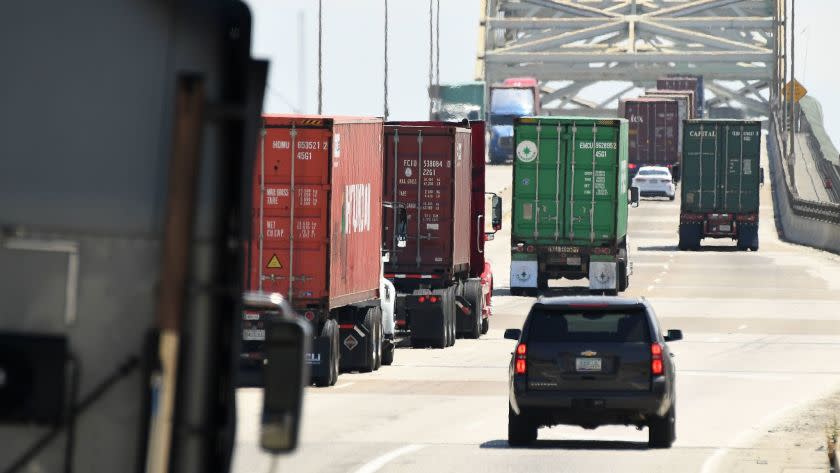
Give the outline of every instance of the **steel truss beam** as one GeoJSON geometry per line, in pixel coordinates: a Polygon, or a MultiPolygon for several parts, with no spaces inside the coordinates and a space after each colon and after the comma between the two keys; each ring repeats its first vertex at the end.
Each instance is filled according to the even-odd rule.
{"type": "Polygon", "coordinates": [[[777,0],[484,0],[476,78],[493,83],[512,76],[535,76],[553,92],[543,95],[543,108],[552,113],[613,114],[617,95],[604,101],[603,90],[598,97],[587,97],[587,87],[606,81],[630,82],[622,87],[623,91],[651,85],[656,78],[671,73],[702,74],[706,80],[710,108],[732,107],[741,109],[744,115],[756,117],[769,116],[768,88],[777,74],[777,0]],[[560,88],[549,84],[560,81],[567,84],[560,88]],[[728,81],[737,81],[734,87],[728,81]]]}

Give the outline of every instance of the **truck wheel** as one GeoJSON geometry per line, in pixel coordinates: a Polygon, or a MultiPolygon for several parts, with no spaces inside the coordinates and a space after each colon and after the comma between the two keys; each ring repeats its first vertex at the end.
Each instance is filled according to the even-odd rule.
{"type": "Polygon", "coordinates": [[[548,289],[548,277],[540,276],[538,276],[538,290],[540,291],[544,291],[548,289]]]}
{"type": "Polygon", "coordinates": [[[481,330],[481,334],[487,334],[489,330],[489,318],[484,318],[482,321],[481,330]]]}
{"type": "Polygon", "coordinates": [[[517,287],[510,287],[510,294],[513,296],[523,296],[525,288],[517,287]]]}
{"type": "Polygon", "coordinates": [[[482,328],[484,301],[483,289],[481,285],[481,281],[477,279],[471,279],[466,282],[465,287],[465,298],[472,304],[472,319],[470,325],[470,329],[466,335],[467,338],[478,339],[482,332],[482,328]]]}
{"type": "Polygon", "coordinates": [[[382,316],[380,307],[375,307],[371,310],[374,312],[375,338],[375,365],[374,370],[378,370],[382,364],[383,339],[382,316]]]}
{"type": "Polygon", "coordinates": [[[361,372],[370,372],[375,370],[376,364],[377,341],[376,338],[375,314],[373,308],[369,308],[363,309],[364,313],[363,325],[368,333],[366,337],[366,350],[363,363],[359,370],[361,372]]]}
{"type": "Polygon", "coordinates": [[[327,320],[324,325],[321,332],[321,336],[329,338],[331,348],[327,358],[329,366],[328,372],[326,376],[313,378],[314,384],[319,387],[325,387],[334,385],[337,381],[339,369],[339,352],[338,328],[335,320],[327,320]]]}
{"type": "Polygon", "coordinates": [[[508,434],[508,441],[509,445],[514,447],[521,446],[526,446],[531,444],[537,440],[537,425],[524,415],[516,415],[509,405],[508,434]]]}
{"type": "Polygon", "coordinates": [[[629,277],[627,274],[627,262],[619,260],[617,266],[617,272],[618,292],[622,292],[626,291],[629,285],[629,277]]]}
{"type": "Polygon", "coordinates": [[[654,448],[670,448],[676,439],[675,422],[675,406],[672,405],[667,414],[663,417],[655,417],[651,419],[648,426],[649,430],[649,447],[654,448]]]}
{"type": "Polygon", "coordinates": [[[437,335],[432,339],[428,341],[429,345],[434,348],[446,348],[449,344],[449,312],[448,308],[450,304],[453,304],[449,296],[449,290],[436,290],[432,293],[440,297],[441,324],[438,328],[437,335]]]}
{"type": "Polygon", "coordinates": [[[456,339],[456,312],[458,309],[455,303],[457,291],[457,286],[452,286],[447,291],[449,303],[445,306],[448,308],[448,333],[449,337],[447,347],[454,346],[456,339]]]}

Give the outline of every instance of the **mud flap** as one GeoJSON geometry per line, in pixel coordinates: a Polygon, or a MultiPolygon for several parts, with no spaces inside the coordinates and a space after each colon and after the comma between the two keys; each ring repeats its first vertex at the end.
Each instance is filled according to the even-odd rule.
{"type": "Polygon", "coordinates": [[[330,366],[329,364],[331,345],[329,337],[323,336],[319,336],[313,338],[312,351],[305,356],[305,361],[309,367],[311,379],[319,378],[328,378],[330,366]]]}
{"type": "Polygon", "coordinates": [[[605,262],[591,261],[589,267],[589,286],[590,290],[608,290],[610,291],[617,290],[617,262],[605,262]]]}
{"type": "Polygon", "coordinates": [[[419,306],[411,308],[410,313],[410,326],[411,338],[419,340],[435,340],[439,338],[444,324],[444,317],[443,304],[439,303],[421,309],[419,306]]]}
{"type": "Polygon", "coordinates": [[[538,263],[536,260],[530,261],[519,261],[515,260],[511,261],[510,278],[510,287],[537,288],[538,274],[538,263]]]}
{"type": "MultiPolygon", "coordinates": [[[[469,332],[475,324],[475,311],[471,302],[464,297],[460,296],[456,296],[455,308],[456,312],[456,333],[469,332]]],[[[478,314],[479,318],[482,314],[478,314]]]]}
{"type": "Polygon", "coordinates": [[[369,338],[371,335],[369,329],[360,322],[356,322],[351,328],[347,327],[349,324],[341,323],[339,333],[339,345],[341,354],[340,365],[340,371],[349,371],[361,369],[365,366],[367,359],[371,356],[370,352],[371,346],[369,338]]]}

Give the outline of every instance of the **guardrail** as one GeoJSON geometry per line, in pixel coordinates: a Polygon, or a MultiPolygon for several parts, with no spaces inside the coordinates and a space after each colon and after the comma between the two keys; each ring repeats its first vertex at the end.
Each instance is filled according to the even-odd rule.
{"type": "Polygon", "coordinates": [[[784,158],[783,145],[779,131],[784,129],[779,125],[778,116],[774,114],[769,121],[769,130],[767,145],[774,196],[774,205],[779,227],[784,238],[795,243],[840,253],[840,204],[810,201],[798,197],[791,189],[787,166],[784,158]]]}

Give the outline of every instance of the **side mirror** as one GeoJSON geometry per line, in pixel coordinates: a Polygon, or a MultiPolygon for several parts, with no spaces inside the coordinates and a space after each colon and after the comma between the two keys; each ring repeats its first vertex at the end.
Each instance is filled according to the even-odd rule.
{"type": "Polygon", "coordinates": [[[668,330],[666,335],[664,338],[665,341],[668,342],[678,341],[683,339],[683,335],[681,330],[677,330],[673,329],[672,330],[668,330]]]}
{"type": "Polygon", "coordinates": [[[521,336],[521,329],[506,329],[504,333],[504,338],[506,339],[515,340],[519,340],[521,336]]]}
{"type": "Polygon", "coordinates": [[[407,245],[407,229],[408,225],[407,220],[407,212],[404,207],[400,207],[397,211],[397,248],[405,248],[407,245]]]}
{"type": "Polygon", "coordinates": [[[311,337],[309,324],[300,318],[284,316],[275,316],[266,320],[266,325],[264,379],[265,383],[260,444],[263,450],[274,454],[290,452],[296,448],[298,441],[303,399],[303,386],[309,383],[308,366],[305,361],[305,356],[310,350],[311,337]]]}
{"type": "Polygon", "coordinates": [[[760,184],[762,187],[765,183],[765,176],[764,169],[762,166],[760,169],[760,184]]]}
{"type": "Polygon", "coordinates": [[[492,199],[492,217],[491,221],[493,229],[496,231],[501,230],[502,226],[502,198],[495,194],[493,194],[492,199]]]}
{"type": "Polygon", "coordinates": [[[634,186],[630,187],[630,197],[629,202],[631,206],[635,208],[639,206],[640,197],[639,188],[634,186]]]}

